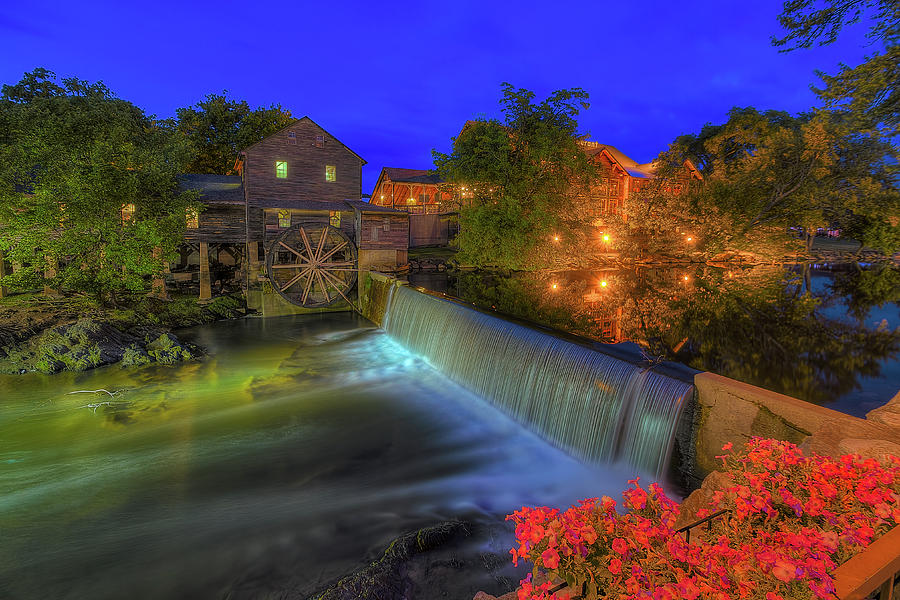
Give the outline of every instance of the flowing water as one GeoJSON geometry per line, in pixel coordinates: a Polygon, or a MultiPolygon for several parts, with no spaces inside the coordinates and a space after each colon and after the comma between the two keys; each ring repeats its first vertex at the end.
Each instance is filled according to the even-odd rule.
{"type": "MultiPolygon", "coordinates": [[[[185,331],[183,337],[207,347],[212,355],[202,362],[169,367],[154,365],[133,369],[105,368],[82,374],[0,376],[0,599],[303,598],[336,578],[374,559],[389,541],[402,532],[454,518],[496,523],[500,535],[480,551],[507,564],[511,535],[501,517],[523,505],[565,506],[584,497],[618,493],[636,470],[586,466],[541,440],[471,393],[459,387],[366,320],[340,315],[226,322],[185,331]],[[68,394],[102,388],[116,394],[68,394]]],[[[566,355],[554,369],[606,368],[610,387],[631,377],[620,365],[588,364],[587,359],[566,355]]],[[[543,396],[562,393],[572,382],[555,385],[510,362],[522,379],[540,387],[543,396]]],[[[474,582],[452,597],[471,598],[474,588],[497,591],[497,579],[505,567],[474,582]]],[[[584,405],[593,395],[615,396],[598,388],[577,398],[584,405]]],[[[572,431],[586,426],[576,419],[572,431]]]]}
{"type": "Polygon", "coordinates": [[[403,287],[392,287],[383,324],[387,332],[456,381],[493,402],[516,419],[577,456],[592,461],[609,462],[619,460],[660,476],[667,470],[674,431],[684,401],[692,392],[692,385],[584,346],[441,299],[403,287]]]}

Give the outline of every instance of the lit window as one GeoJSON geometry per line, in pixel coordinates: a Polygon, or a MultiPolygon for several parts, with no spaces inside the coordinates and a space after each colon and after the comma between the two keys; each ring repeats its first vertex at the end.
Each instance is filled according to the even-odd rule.
{"type": "Polygon", "coordinates": [[[289,228],[291,225],[291,214],[290,210],[279,210],[278,213],[278,223],[279,227],[284,228],[289,228]]]}
{"type": "Polygon", "coordinates": [[[320,148],[324,148],[324,146],[325,140],[323,135],[317,135],[315,138],[315,147],[320,148]]]}
{"type": "Polygon", "coordinates": [[[199,212],[193,208],[188,208],[186,216],[186,225],[188,229],[195,229],[199,228],[199,212]]]}
{"type": "Polygon", "coordinates": [[[136,208],[134,204],[126,204],[122,206],[121,212],[123,224],[133,220],[136,208]]]}
{"type": "Polygon", "coordinates": [[[339,228],[341,224],[341,213],[338,211],[330,211],[330,225],[339,228]]]}
{"type": "Polygon", "coordinates": [[[327,165],[325,168],[325,180],[329,182],[336,182],[336,166],[327,165]]]}
{"type": "Polygon", "coordinates": [[[287,178],[287,161],[275,161],[275,166],[276,178],[287,178]]]}
{"type": "Polygon", "coordinates": [[[296,133],[292,131],[288,132],[288,140],[289,144],[294,145],[296,145],[296,133]]]}

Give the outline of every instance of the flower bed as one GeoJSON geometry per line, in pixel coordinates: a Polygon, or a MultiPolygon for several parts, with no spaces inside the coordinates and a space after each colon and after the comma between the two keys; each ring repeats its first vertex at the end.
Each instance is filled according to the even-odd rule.
{"type": "Polygon", "coordinates": [[[618,511],[616,502],[608,497],[585,500],[567,510],[525,507],[506,518],[515,522],[517,546],[510,551],[514,562],[523,559],[534,563],[533,573],[519,583],[518,599],[608,598],[625,599],[650,598],[655,600],[708,598],[724,600],[738,598],[769,600],[834,598],[833,570],[869,545],[871,541],[900,523],[900,460],[892,456],[890,465],[852,455],[836,459],[814,455],[807,458],[793,443],[754,437],[741,452],[720,457],[732,484],[714,495],[710,506],[697,514],[701,517],[726,508],[728,513],[695,531],[689,542],[673,528],[680,509],[656,483],[643,490],[635,478],[623,493],[624,514],[618,511]]]}

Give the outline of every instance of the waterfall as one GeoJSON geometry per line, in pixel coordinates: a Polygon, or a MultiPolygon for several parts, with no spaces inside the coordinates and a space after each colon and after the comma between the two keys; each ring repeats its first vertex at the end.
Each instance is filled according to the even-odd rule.
{"type": "Polygon", "coordinates": [[[463,386],[477,393],[546,439],[581,459],[598,462],[624,461],[639,470],[662,477],[668,468],[675,428],[684,402],[693,391],[692,385],[564,339],[401,286],[391,286],[382,323],[388,334],[463,386]]]}

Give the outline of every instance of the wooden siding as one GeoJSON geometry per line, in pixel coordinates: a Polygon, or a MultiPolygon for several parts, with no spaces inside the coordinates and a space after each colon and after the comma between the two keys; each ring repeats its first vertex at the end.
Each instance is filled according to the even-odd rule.
{"type": "Polygon", "coordinates": [[[359,249],[399,249],[406,250],[408,246],[409,234],[409,220],[407,215],[368,213],[361,213],[361,224],[360,239],[356,242],[359,249]]]}
{"type": "Polygon", "coordinates": [[[195,229],[188,228],[185,232],[184,239],[191,242],[227,243],[244,243],[246,238],[245,227],[245,207],[238,205],[221,205],[213,204],[208,206],[199,216],[199,227],[195,229]]]}
{"type": "Polygon", "coordinates": [[[310,120],[305,118],[293,125],[267,138],[246,150],[243,168],[245,195],[251,206],[290,208],[291,201],[338,201],[348,199],[361,199],[361,176],[362,160],[310,120]],[[275,161],[287,161],[287,178],[276,178],[275,161]],[[325,177],[326,165],[336,166],[336,181],[328,182],[325,177]],[[324,148],[316,147],[316,136],[324,136],[324,148]],[[290,143],[288,135],[292,131],[296,136],[296,144],[290,143]]]}
{"type": "MultiPolygon", "coordinates": [[[[320,223],[324,225],[330,223],[330,211],[291,210],[291,225],[295,226],[301,223],[320,223]]],[[[266,209],[264,213],[265,235],[266,244],[270,243],[276,236],[286,229],[278,224],[278,209],[266,209]]],[[[348,209],[347,211],[341,211],[341,222],[340,229],[353,241],[357,244],[354,225],[354,212],[348,209]]]]}

